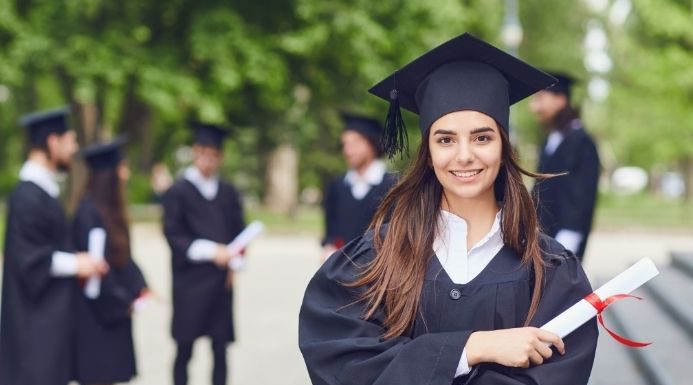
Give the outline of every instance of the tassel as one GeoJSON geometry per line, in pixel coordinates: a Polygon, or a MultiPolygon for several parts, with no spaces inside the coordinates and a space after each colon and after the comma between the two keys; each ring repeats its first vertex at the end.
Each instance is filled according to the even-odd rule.
{"type": "Polygon", "coordinates": [[[400,154],[400,160],[406,152],[408,156],[408,137],[406,127],[401,114],[397,88],[390,91],[390,103],[382,137],[381,140],[383,151],[391,160],[395,155],[400,154]]]}

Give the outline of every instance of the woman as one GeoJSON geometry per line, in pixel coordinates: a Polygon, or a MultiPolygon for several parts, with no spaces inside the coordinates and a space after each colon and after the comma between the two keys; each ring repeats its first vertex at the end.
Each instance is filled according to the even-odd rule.
{"type": "Polygon", "coordinates": [[[78,303],[76,380],[82,384],[110,384],[130,381],[136,374],[136,364],[132,334],[132,313],[147,293],[147,286],[141,271],[131,257],[130,242],[127,219],[124,186],[129,177],[129,170],[123,158],[121,150],[124,140],[117,140],[111,143],[94,145],[85,149],[83,155],[89,170],[86,192],[81,200],[74,219],[73,229],[74,245],[77,250],[89,250],[89,235],[102,230],[106,233],[104,256],[110,267],[109,273],[102,278],[98,293],[80,292],[78,303]]]}
{"type": "Polygon", "coordinates": [[[398,104],[418,115],[423,138],[416,160],[400,183],[388,194],[375,216],[370,231],[333,255],[312,279],[306,291],[300,315],[299,342],[313,384],[328,385],[557,384],[586,384],[590,374],[597,340],[596,322],[590,321],[564,339],[537,328],[592,291],[576,258],[552,239],[540,233],[531,197],[522,182],[522,174],[536,176],[519,168],[507,135],[510,105],[555,82],[552,77],[466,33],[430,51],[369,90],[392,103],[387,119],[385,145],[390,156],[407,146],[398,104]]]}

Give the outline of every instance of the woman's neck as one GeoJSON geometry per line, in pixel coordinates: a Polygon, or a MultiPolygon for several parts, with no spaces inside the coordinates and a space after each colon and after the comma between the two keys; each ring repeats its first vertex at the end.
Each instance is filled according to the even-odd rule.
{"type": "Polygon", "coordinates": [[[476,199],[462,199],[452,200],[444,195],[441,204],[441,209],[445,210],[465,220],[467,224],[467,248],[470,249],[490,231],[500,208],[493,193],[486,197],[480,197],[476,199]]]}

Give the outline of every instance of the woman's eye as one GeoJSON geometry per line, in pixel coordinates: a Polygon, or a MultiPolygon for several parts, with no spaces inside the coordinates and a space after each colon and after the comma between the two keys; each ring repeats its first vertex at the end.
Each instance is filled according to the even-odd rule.
{"type": "Polygon", "coordinates": [[[477,137],[476,136],[476,141],[479,142],[487,142],[491,140],[491,137],[487,135],[481,135],[477,137]]]}
{"type": "Polygon", "coordinates": [[[448,137],[443,137],[439,139],[439,143],[444,144],[451,144],[453,142],[452,138],[448,137]]]}

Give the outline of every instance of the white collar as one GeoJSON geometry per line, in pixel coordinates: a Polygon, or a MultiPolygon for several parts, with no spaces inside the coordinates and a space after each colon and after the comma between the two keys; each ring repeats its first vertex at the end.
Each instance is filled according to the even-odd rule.
{"type": "Polygon", "coordinates": [[[214,199],[218,193],[219,183],[219,178],[217,174],[209,178],[204,177],[197,167],[191,166],[184,170],[184,178],[193,184],[198,190],[204,198],[210,201],[214,199]]]}
{"type": "Polygon", "coordinates": [[[501,227],[502,209],[498,212],[490,230],[481,240],[468,250],[467,245],[467,223],[463,218],[442,209],[438,219],[438,230],[433,245],[434,252],[448,275],[456,284],[464,284],[470,281],[479,274],[502,248],[504,246],[501,227]]]}
{"type": "Polygon", "coordinates": [[[27,160],[23,165],[20,171],[19,178],[22,181],[26,181],[34,183],[52,197],[57,199],[60,193],[60,189],[56,179],[56,173],[46,167],[35,161],[27,160]]]}
{"type": "Polygon", "coordinates": [[[384,162],[376,158],[368,167],[365,172],[361,175],[355,170],[351,169],[347,172],[344,178],[345,182],[351,186],[352,195],[357,199],[363,199],[373,186],[379,185],[382,182],[387,170],[384,162]]]}

